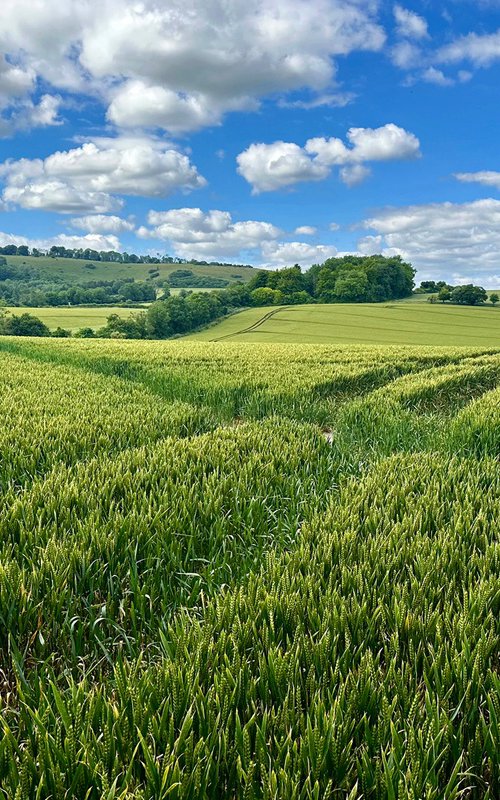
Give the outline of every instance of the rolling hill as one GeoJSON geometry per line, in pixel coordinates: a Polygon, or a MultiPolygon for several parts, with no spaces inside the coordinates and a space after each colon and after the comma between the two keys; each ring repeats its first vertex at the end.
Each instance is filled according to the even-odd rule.
{"type": "Polygon", "coordinates": [[[201,276],[222,278],[231,282],[238,280],[245,282],[249,280],[254,272],[252,268],[233,266],[205,266],[190,264],[153,264],[106,262],[94,261],[95,270],[90,270],[84,265],[91,263],[82,259],[78,259],[43,256],[39,257],[25,256],[6,256],[7,263],[16,266],[27,266],[38,269],[49,280],[53,278],[63,278],[69,282],[79,283],[90,280],[112,280],[128,278],[139,280],[147,279],[151,270],[156,270],[160,273],[160,277],[166,280],[172,272],[181,269],[189,269],[196,275],[201,276]]]}

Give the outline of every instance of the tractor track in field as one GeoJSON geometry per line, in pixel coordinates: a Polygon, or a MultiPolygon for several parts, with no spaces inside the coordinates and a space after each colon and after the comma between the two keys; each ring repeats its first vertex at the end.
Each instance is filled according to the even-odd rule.
{"type": "Polygon", "coordinates": [[[291,308],[288,306],[281,306],[275,309],[274,309],[266,314],[261,318],[251,325],[239,331],[224,335],[224,336],[209,340],[212,342],[217,342],[240,335],[247,333],[252,332],[258,328],[268,320],[280,312],[285,311],[291,308]]]}

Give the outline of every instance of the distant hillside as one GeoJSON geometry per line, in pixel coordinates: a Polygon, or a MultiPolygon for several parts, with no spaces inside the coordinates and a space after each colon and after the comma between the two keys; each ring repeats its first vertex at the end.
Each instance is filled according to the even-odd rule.
{"type": "Polygon", "coordinates": [[[45,256],[36,257],[28,256],[12,256],[5,256],[7,263],[17,266],[28,266],[36,269],[43,273],[47,280],[56,279],[63,279],[67,282],[79,285],[87,281],[114,280],[130,278],[143,281],[149,279],[153,273],[159,273],[159,279],[166,280],[172,272],[179,270],[191,270],[195,276],[219,278],[232,282],[240,281],[247,282],[255,272],[252,268],[237,266],[218,266],[186,264],[161,264],[109,262],[45,256]],[[87,264],[92,264],[96,269],[90,269],[87,264]]]}

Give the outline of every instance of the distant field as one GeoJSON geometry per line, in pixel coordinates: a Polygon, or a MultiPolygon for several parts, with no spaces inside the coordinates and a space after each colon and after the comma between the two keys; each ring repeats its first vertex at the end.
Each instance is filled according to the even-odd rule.
{"type": "Polygon", "coordinates": [[[189,264],[160,264],[162,265],[89,261],[65,258],[6,256],[7,262],[16,266],[27,265],[45,271],[48,277],[63,277],[69,281],[79,282],[90,280],[111,280],[130,277],[140,280],[146,279],[149,275],[149,270],[154,268],[159,272],[161,278],[166,279],[173,271],[181,269],[190,269],[195,275],[221,278],[233,282],[237,280],[248,281],[255,271],[250,268],[241,268],[233,266],[200,266],[189,264]],[[97,267],[93,270],[84,267],[88,263],[92,263],[97,267]]]}
{"type": "Polygon", "coordinates": [[[104,326],[109,315],[115,313],[122,317],[129,317],[132,313],[137,313],[141,309],[133,308],[125,308],[105,306],[88,308],[76,306],[63,308],[59,307],[11,307],[7,309],[12,315],[20,315],[24,313],[32,314],[42,320],[51,330],[60,327],[74,331],[84,327],[90,327],[94,329],[104,326]]]}
{"type": "Polygon", "coordinates": [[[500,309],[489,307],[482,308],[449,306],[412,301],[395,302],[386,304],[356,304],[273,307],[251,309],[240,312],[216,325],[189,337],[201,341],[229,341],[275,343],[362,344],[382,344],[500,346],[500,309]]]}

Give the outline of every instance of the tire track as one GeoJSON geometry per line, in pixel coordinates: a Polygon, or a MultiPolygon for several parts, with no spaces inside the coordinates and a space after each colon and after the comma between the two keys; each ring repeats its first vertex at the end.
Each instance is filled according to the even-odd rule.
{"type": "Polygon", "coordinates": [[[279,306],[278,308],[274,309],[266,314],[256,322],[244,329],[210,340],[212,342],[217,342],[240,335],[247,333],[252,332],[258,328],[268,320],[280,312],[290,310],[291,307],[287,306],[279,306]]]}

